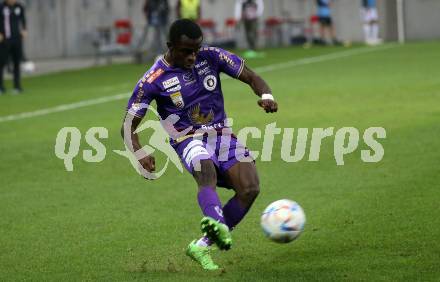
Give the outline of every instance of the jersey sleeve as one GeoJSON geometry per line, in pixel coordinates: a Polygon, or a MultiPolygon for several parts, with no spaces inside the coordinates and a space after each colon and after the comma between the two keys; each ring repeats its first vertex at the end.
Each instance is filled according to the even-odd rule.
{"type": "Polygon", "coordinates": [[[212,47],[208,47],[208,51],[211,57],[213,57],[218,66],[219,71],[225,73],[234,78],[238,78],[240,75],[244,67],[245,61],[237,55],[227,51],[220,48],[212,47]]]}
{"type": "Polygon", "coordinates": [[[128,102],[127,108],[127,112],[132,115],[140,118],[144,117],[152,100],[154,100],[156,92],[153,85],[147,82],[146,76],[137,83],[130,98],[128,102]]]}

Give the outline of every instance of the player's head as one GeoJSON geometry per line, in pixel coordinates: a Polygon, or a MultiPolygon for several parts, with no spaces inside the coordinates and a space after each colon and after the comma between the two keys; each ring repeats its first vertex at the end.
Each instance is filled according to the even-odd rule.
{"type": "Polygon", "coordinates": [[[14,0],[7,0],[5,1],[7,5],[13,5],[18,1],[14,0]]]}
{"type": "Polygon", "coordinates": [[[188,19],[179,19],[172,24],[170,28],[169,33],[167,45],[169,49],[169,53],[173,62],[173,64],[179,67],[186,68],[188,69],[193,67],[195,63],[196,57],[201,46],[203,39],[203,35],[201,29],[198,24],[188,19]]]}

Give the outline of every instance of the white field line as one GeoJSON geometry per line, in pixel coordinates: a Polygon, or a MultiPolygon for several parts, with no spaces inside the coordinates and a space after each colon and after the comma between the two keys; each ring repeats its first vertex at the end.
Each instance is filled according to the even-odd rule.
{"type": "Polygon", "coordinates": [[[294,60],[289,61],[282,63],[273,64],[256,68],[255,69],[256,72],[261,73],[273,71],[278,71],[278,70],[290,68],[298,66],[311,64],[320,62],[329,61],[362,54],[385,50],[397,47],[399,45],[383,45],[385,46],[371,47],[367,47],[337,52],[319,56],[294,60]]]}
{"type": "Polygon", "coordinates": [[[28,112],[23,112],[23,113],[0,117],[0,123],[3,122],[18,120],[34,117],[41,116],[53,113],[61,112],[75,109],[88,106],[95,105],[117,100],[126,99],[129,94],[127,91],[127,93],[123,93],[111,96],[108,96],[94,99],[86,100],[69,104],[64,104],[57,106],[49,108],[28,112]]]}
{"type": "MultiPolygon", "coordinates": [[[[290,68],[298,66],[333,60],[368,53],[380,51],[397,47],[399,45],[384,45],[386,46],[371,48],[373,47],[367,47],[328,54],[314,57],[288,61],[283,63],[279,63],[255,68],[254,71],[258,73],[262,73],[290,68]]],[[[64,104],[57,106],[29,112],[26,112],[0,117],[0,123],[47,115],[53,113],[61,112],[75,109],[89,106],[96,105],[118,100],[127,99],[131,92],[127,92],[114,95],[81,101],[68,104],[64,104]]],[[[226,79],[229,77],[223,77],[226,79]]]]}

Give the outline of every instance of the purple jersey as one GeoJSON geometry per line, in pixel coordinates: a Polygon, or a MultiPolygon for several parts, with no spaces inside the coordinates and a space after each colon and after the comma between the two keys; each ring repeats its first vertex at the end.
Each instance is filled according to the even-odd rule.
{"type": "Polygon", "coordinates": [[[214,47],[202,47],[196,59],[195,66],[189,70],[179,68],[171,66],[166,62],[164,58],[157,60],[150,70],[146,72],[137,84],[130,99],[127,107],[128,113],[138,117],[143,117],[146,113],[147,109],[138,106],[141,104],[150,104],[152,100],[156,100],[158,113],[163,121],[170,115],[175,114],[181,118],[173,126],[179,131],[183,130],[192,126],[194,130],[203,127],[222,128],[226,118],[226,114],[224,108],[224,102],[220,79],[220,73],[223,72],[234,78],[238,78],[244,68],[244,61],[236,55],[222,49],[214,47]]]}

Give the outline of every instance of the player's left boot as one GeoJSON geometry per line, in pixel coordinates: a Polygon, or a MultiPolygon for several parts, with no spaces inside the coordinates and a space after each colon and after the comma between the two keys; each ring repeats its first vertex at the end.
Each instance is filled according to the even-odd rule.
{"type": "Polygon", "coordinates": [[[204,217],[201,221],[201,227],[202,233],[218,246],[220,250],[230,250],[232,243],[232,238],[228,226],[222,223],[221,223],[210,217],[204,217]]]}
{"type": "Polygon", "coordinates": [[[186,251],[186,255],[201,265],[203,269],[208,270],[216,270],[220,268],[213,262],[213,261],[210,255],[210,249],[209,247],[205,247],[199,246],[196,244],[197,240],[193,240],[188,246],[186,251]]]}

